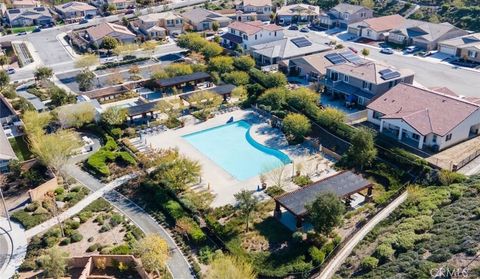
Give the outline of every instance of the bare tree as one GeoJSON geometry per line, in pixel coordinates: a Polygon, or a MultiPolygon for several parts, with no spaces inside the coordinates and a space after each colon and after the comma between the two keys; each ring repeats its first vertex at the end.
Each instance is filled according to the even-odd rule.
{"type": "Polygon", "coordinates": [[[282,166],[274,168],[273,169],[268,167],[265,169],[270,170],[265,173],[265,177],[266,176],[268,181],[273,185],[271,186],[276,186],[282,188],[285,186],[286,180],[285,165],[282,165],[282,166]]]}

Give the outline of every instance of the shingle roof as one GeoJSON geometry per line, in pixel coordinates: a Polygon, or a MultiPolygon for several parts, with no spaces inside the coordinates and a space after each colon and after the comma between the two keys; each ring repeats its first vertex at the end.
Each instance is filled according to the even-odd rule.
{"type": "Polygon", "coordinates": [[[3,128],[3,127],[0,126],[0,160],[8,160],[17,159],[17,158],[3,128]]]}
{"type": "Polygon", "coordinates": [[[341,3],[337,5],[332,9],[342,13],[346,13],[353,14],[365,8],[365,7],[357,5],[353,5],[345,3],[341,3]]]}
{"type": "Polygon", "coordinates": [[[368,63],[355,65],[355,64],[348,63],[333,65],[328,68],[337,72],[343,73],[356,78],[376,84],[380,84],[388,81],[381,79],[380,71],[388,69],[399,72],[402,77],[414,75],[413,71],[407,69],[403,69],[397,70],[390,66],[385,65],[375,62],[370,62],[368,63]]]}
{"type": "Polygon", "coordinates": [[[270,5],[270,6],[272,5],[272,1],[270,0],[244,0],[243,3],[244,6],[255,6],[257,7],[270,5]]]}
{"type": "Polygon", "coordinates": [[[124,26],[116,24],[105,22],[95,26],[91,27],[86,30],[92,40],[96,41],[116,32],[134,37],[135,37],[135,33],[134,35],[129,29],[124,26]]]}
{"type": "Polygon", "coordinates": [[[310,204],[315,201],[320,194],[330,192],[335,194],[340,197],[344,197],[358,192],[369,187],[373,184],[361,176],[349,171],[344,171],[321,180],[292,192],[287,193],[275,198],[275,200],[292,213],[297,216],[302,216],[307,214],[306,205],[310,204]]]}
{"type": "Polygon", "coordinates": [[[25,8],[11,9],[7,10],[6,14],[10,21],[14,21],[15,19],[23,17],[23,18],[36,19],[43,17],[47,17],[51,18],[52,17],[49,10],[47,8],[43,7],[36,7],[32,8],[25,8]]]}
{"type": "Polygon", "coordinates": [[[476,33],[472,34],[469,34],[464,36],[442,41],[441,44],[458,47],[459,47],[480,46],[480,33],[476,33]]]}
{"type": "Polygon", "coordinates": [[[319,15],[320,13],[320,7],[318,6],[309,5],[305,4],[292,4],[294,5],[289,5],[281,7],[278,11],[277,9],[277,15],[281,16],[302,15],[319,15]]]}
{"type": "Polygon", "coordinates": [[[170,12],[157,13],[153,13],[140,16],[139,15],[139,19],[145,22],[154,21],[158,21],[161,19],[166,19],[164,20],[171,19],[176,19],[181,17],[175,13],[168,11],[170,12]]]}
{"type": "MultiPolygon", "coordinates": [[[[433,23],[415,20],[411,20],[407,19],[403,26],[395,28],[390,32],[395,33],[400,33],[407,36],[411,38],[420,38],[426,41],[433,42],[440,38],[449,32],[454,30],[457,31],[462,30],[447,22],[441,23],[433,23]]],[[[464,35],[468,33],[467,31],[464,31],[464,35]]]]}
{"type": "Polygon", "coordinates": [[[182,17],[194,22],[211,21],[231,21],[231,19],[224,16],[218,13],[208,10],[201,8],[194,8],[182,14],[181,13],[182,17]]]}
{"type": "Polygon", "coordinates": [[[307,55],[324,51],[331,49],[329,46],[310,41],[311,45],[303,47],[299,47],[291,40],[298,39],[299,38],[285,38],[262,44],[258,44],[251,47],[252,52],[268,57],[274,58],[287,59],[298,56],[303,55],[307,55]]]}
{"type": "Polygon", "coordinates": [[[12,3],[12,4],[14,7],[19,6],[35,6],[37,5],[37,1],[33,0],[14,0],[12,3]]]}
{"type": "Polygon", "coordinates": [[[261,30],[274,31],[278,31],[283,29],[279,26],[275,24],[264,24],[260,21],[243,22],[235,21],[228,25],[228,27],[233,29],[238,30],[247,34],[250,35],[260,32],[261,30]]]}
{"type": "Polygon", "coordinates": [[[479,109],[479,105],[451,95],[452,94],[445,94],[427,89],[423,89],[415,86],[401,83],[396,86],[374,100],[366,108],[385,114],[382,118],[387,119],[401,119],[403,120],[422,135],[427,135],[432,133],[443,136],[448,133],[473,113],[479,109]]]}
{"type": "Polygon", "coordinates": [[[96,10],[97,8],[93,6],[86,3],[74,1],[73,2],[69,2],[64,4],[58,5],[55,6],[55,8],[63,12],[72,12],[81,11],[96,10]]]}
{"type": "Polygon", "coordinates": [[[371,29],[376,32],[383,32],[388,31],[395,28],[399,28],[403,26],[405,22],[406,19],[400,15],[396,14],[387,16],[380,17],[367,19],[363,21],[356,24],[356,25],[361,26],[365,26],[371,29]]]}

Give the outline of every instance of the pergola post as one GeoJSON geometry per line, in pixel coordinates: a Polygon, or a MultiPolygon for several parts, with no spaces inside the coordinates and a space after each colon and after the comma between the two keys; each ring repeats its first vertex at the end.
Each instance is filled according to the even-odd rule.
{"type": "Polygon", "coordinates": [[[369,186],[371,187],[368,187],[367,192],[367,200],[371,200],[373,196],[373,186],[369,186]]]}
{"type": "Polygon", "coordinates": [[[298,229],[302,228],[302,217],[300,216],[295,216],[296,220],[296,228],[298,229]]]}
{"type": "Polygon", "coordinates": [[[351,207],[351,197],[349,194],[345,199],[345,203],[347,207],[351,207]]]}
{"type": "Polygon", "coordinates": [[[275,205],[274,216],[276,218],[281,219],[282,215],[281,209],[280,207],[280,203],[277,201],[275,201],[275,205]]]}

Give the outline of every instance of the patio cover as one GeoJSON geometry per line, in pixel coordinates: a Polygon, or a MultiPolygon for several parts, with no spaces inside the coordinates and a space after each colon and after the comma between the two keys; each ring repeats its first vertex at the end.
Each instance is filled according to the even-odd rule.
{"type": "Polygon", "coordinates": [[[283,207],[296,216],[304,216],[307,212],[306,205],[312,203],[322,193],[331,192],[340,197],[346,197],[363,190],[374,185],[371,182],[356,174],[350,171],[344,171],[314,183],[292,192],[284,194],[274,199],[283,207]]]}
{"type": "Polygon", "coordinates": [[[157,80],[156,83],[159,87],[168,87],[177,85],[193,81],[208,79],[210,78],[210,74],[203,72],[197,72],[192,74],[163,79],[157,80]]]}

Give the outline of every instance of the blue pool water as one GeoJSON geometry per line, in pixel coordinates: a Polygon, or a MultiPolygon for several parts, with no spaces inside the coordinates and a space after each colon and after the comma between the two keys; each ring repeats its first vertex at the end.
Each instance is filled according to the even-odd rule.
{"type": "Polygon", "coordinates": [[[249,131],[251,125],[244,121],[238,121],[232,123],[197,132],[183,136],[186,140],[201,152],[233,176],[238,180],[243,181],[291,162],[290,158],[285,154],[280,151],[261,145],[251,138],[249,131]]]}
{"type": "Polygon", "coordinates": [[[162,97],[162,93],[160,92],[150,92],[152,93],[142,94],[142,98],[143,97],[148,100],[150,101],[158,99],[162,97]]]}

